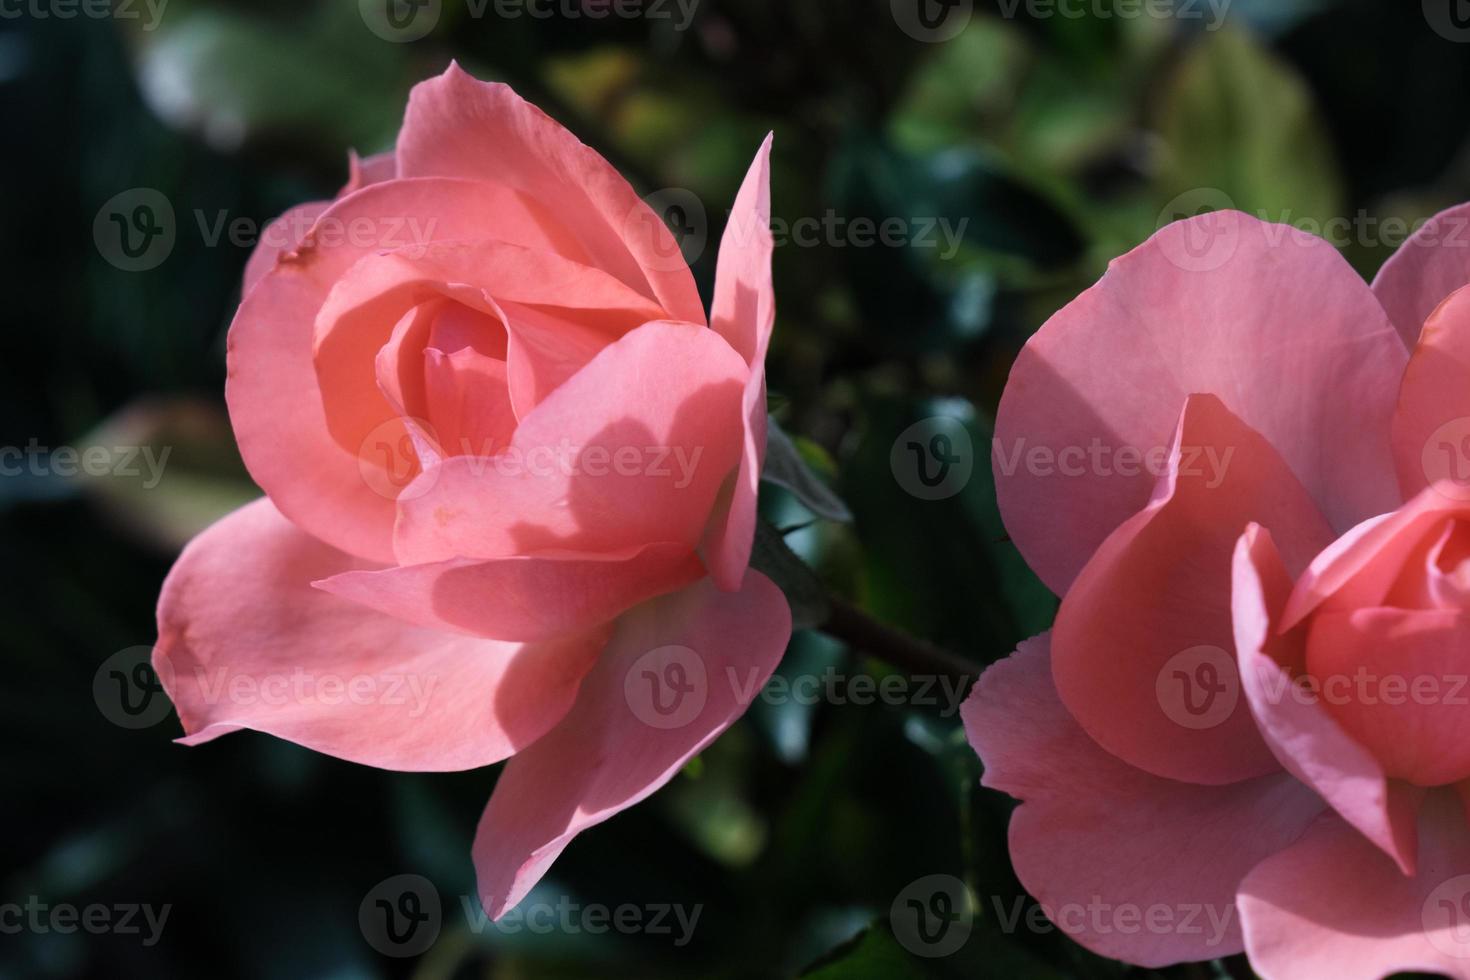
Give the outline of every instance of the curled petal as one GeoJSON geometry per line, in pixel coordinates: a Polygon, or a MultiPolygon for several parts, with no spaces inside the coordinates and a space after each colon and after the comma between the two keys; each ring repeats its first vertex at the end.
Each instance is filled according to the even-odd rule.
{"type": "Polygon", "coordinates": [[[1080,943],[1099,954],[1150,967],[1232,955],[1242,947],[1234,900],[1239,880],[1261,860],[1290,844],[1323,808],[1320,800],[1289,776],[1279,772],[1226,786],[1203,786],[1156,777],[1128,765],[1099,747],[1067,713],[1052,683],[1047,635],[1025,642],[1016,653],[986,670],[962,709],[966,732],[985,765],[984,784],[1023,800],[1010,821],[1010,852],[1019,879],[1053,921],[1080,943]],[[1134,915],[1148,927],[1129,926],[1126,915],[1134,915]]]}
{"type": "Polygon", "coordinates": [[[1111,753],[1153,774],[1187,781],[1216,784],[1256,776],[1279,768],[1239,695],[1229,599],[1232,557],[1239,534],[1253,521],[1271,527],[1285,544],[1288,567],[1302,568],[1333,536],[1308,494],[1271,446],[1211,396],[1190,396],[1182,413],[1167,472],[1161,478],[1153,501],[1105,540],[1062,601],[1053,634],[1053,666],[1059,694],[1079,723],[1111,753]]]}
{"type": "Polygon", "coordinates": [[[1373,282],[1373,290],[1401,335],[1407,349],[1414,349],[1425,320],[1446,297],[1470,282],[1470,204],[1462,204],[1439,213],[1421,226],[1386,262],[1373,282]]]}
{"type": "Polygon", "coordinates": [[[1184,400],[1190,393],[1210,393],[1272,445],[1338,533],[1400,503],[1389,451],[1389,423],[1406,356],[1402,342],[1369,289],[1329,243],[1284,226],[1270,225],[1236,212],[1219,212],[1173,223],[1112,264],[1104,277],[1045,324],[1019,353],[998,409],[993,457],[1000,507],[1007,529],[1032,568],[1060,596],[1106,537],[1148,502],[1154,482],[1135,460],[1167,447],[1184,400]]]}
{"type": "Polygon", "coordinates": [[[556,728],[508,763],[480,822],[473,845],[479,892],[486,911],[496,919],[517,904],[576,835],[638,802],[660,788],[742,714],[773,671],[790,637],[790,611],[780,589],[752,570],[737,592],[720,591],[708,580],[630,611],[618,624],[615,635],[582,685],[574,707],[556,728]]]}
{"type": "Polygon", "coordinates": [[[475,768],[505,759],[549,730],[571,707],[581,676],[590,668],[607,635],[606,628],[568,633],[551,642],[528,644],[498,642],[415,626],[310,587],[314,580],[351,572],[365,574],[378,567],[332,549],[295,528],[264,498],[222,519],[187,546],[165,583],[158,609],[159,639],[153,661],[185,727],[187,744],[198,744],[240,729],[262,731],[349,761],[397,770],[444,771],[475,768]]]}

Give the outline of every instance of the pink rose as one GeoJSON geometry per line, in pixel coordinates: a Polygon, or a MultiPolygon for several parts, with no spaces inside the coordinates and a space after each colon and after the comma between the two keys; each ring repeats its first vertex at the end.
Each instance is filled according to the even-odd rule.
{"type": "Polygon", "coordinates": [[[455,67],[413,89],[395,152],[353,164],[353,178],[336,201],[302,205],[267,230],[247,272],[246,294],[229,333],[227,401],[242,455],[267,497],[228,516],[188,545],[162,589],[155,663],[193,745],[247,727],[352,761],[398,770],[464,770],[507,760],[473,846],[483,904],[496,917],[515,905],[575,835],[651,794],[734,721],[774,668],[790,635],[790,613],[780,590],[749,566],[765,437],[764,359],[774,321],[767,139],[736,199],[722,246],[708,326],[691,273],[664,225],[606,161],[504,85],[484,84],[455,67]]]}
{"type": "Polygon", "coordinates": [[[1010,850],[1019,879],[1060,927],[1093,951],[1148,967],[1246,952],[1263,977],[1374,977],[1414,969],[1470,978],[1470,830],[1462,798],[1470,783],[1470,289],[1470,208],[1457,208],[1425,226],[1386,266],[1370,290],[1328,243],[1230,211],[1176,222],[1112,265],[1106,276],[1043,326],[1018,357],[998,412],[993,460],[1004,522],[1029,563],[1062,600],[1053,629],[986,671],[964,709],[969,737],[986,766],[984,783],[1023,800],[1010,825],[1010,850]]]}

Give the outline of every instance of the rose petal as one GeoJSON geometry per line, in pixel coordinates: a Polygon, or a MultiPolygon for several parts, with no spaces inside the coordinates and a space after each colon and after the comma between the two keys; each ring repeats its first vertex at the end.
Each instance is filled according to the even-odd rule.
{"type": "Polygon", "coordinates": [[[1357,741],[1373,754],[1389,775],[1422,786],[1442,785],[1470,778],[1470,658],[1470,618],[1459,610],[1413,610],[1365,607],[1349,613],[1319,613],[1308,623],[1307,668],[1324,689],[1323,699],[1330,714],[1357,741]]]}
{"type": "Polygon", "coordinates": [[[1235,553],[1232,596],[1236,646],[1243,689],[1262,736],[1284,768],[1313,789],[1344,818],[1397,862],[1407,875],[1414,872],[1417,850],[1416,821],[1423,793],[1403,782],[1388,779],[1376,758],[1344,731],[1322,704],[1320,695],[1292,685],[1306,670],[1305,638],[1300,630],[1282,636],[1278,624],[1293,584],[1268,531],[1253,524],[1241,538],[1235,553]]]}
{"type": "Polygon", "coordinates": [[[1453,517],[1470,515],[1470,502],[1456,500],[1453,494],[1429,487],[1394,512],[1363,522],[1319,554],[1297,580],[1282,616],[1282,630],[1292,629],[1315,611],[1348,611],[1382,604],[1401,577],[1412,557],[1437,535],[1445,522],[1453,517]]]}
{"type": "Polygon", "coordinates": [[[481,899],[488,913],[497,919],[523,898],[575,835],[649,796],[744,713],[770,676],[790,637],[790,611],[780,590],[756,571],[749,571],[739,592],[722,592],[707,580],[633,610],[620,621],[613,639],[583,683],[575,705],[560,725],[508,763],[480,822],[473,847],[481,899]],[[680,685],[656,689],[649,677],[680,685]]]}
{"type": "Polygon", "coordinates": [[[247,262],[243,276],[243,294],[247,294],[262,277],[274,267],[280,255],[296,247],[315,222],[331,205],[331,201],[314,201],[292,207],[264,227],[253,251],[247,262]]]}
{"type": "Polygon", "coordinates": [[[1458,501],[1470,501],[1470,288],[1456,291],[1428,316],[1404,374],[1393,425],[1393,447],[1399,480],[1404,496],[1411,497],[1433,482],[1448,481],[1447,494],[1458,501]]]}
{"type": "Polygon", "coordinates": [[[391,150],[361,158],[355,151],[349,151],[349,180],[338,193],[339,198],[359,190],[363,187],[397,178],[397,166],[395,153],[391,150]]]}
{"type": "Polygon", "coordinates": [[[398,143],[398,164],[401,177],[437,176],[500,180],[544,205],[555,221],[576,235],[587,255],[587,264],[603,269],[662,306],[662,317],[704,324],[704,311],[691,274],[669,230],[609,163],[543,112],[520,98],[507,85],[479,82],[452,63],[443,74],[413,87],[398,143]]]}
{"type": "Polygon", "coordinates": [[[1076,941],[1099,954],[1150,967],[1231,955],[1242,948],[1233,900],[1238,882],[1256,863],[1292,842],[1323,807],[1319,799],[1283,772],[1216,788],[1158,778],[1127,765],[1098,746],[1069,715],[1053,687],[1048,636],[1043,633],[985,672],[961,710],[969,738],[985,765],[983,784],[1023,800],[1010,821],[1010,849],[1017,876],[1053,920],[1076,941]]]}
{"type": "MultiPolygon", "coordinates": [[[[459,239],[482,237],[506,215],[507,191],[492,184],[450,179],[396,180],[367,187],[332,205],[297,248],[282,254],[274,268],[247,294],[230,329],[227,399],[241,453],[254,479],[294,523],[340,550],[379,561],[392,560],[391,537],[396,490],[374,483],[377,463],[365,453],[345,449],[330,434],[313,360],[315,319],[333,286],[362,256],[434,238],[459,239]]],[[[366,362],[366,384],[374,384],[376,347],[366,362]]]]}
{"type": "Polygon", "coordinates": [[[712,515],[701,550],[717,585],[728,590],[738,588],[749,562],[754,539],[759,481],[764,463],[767,429],[765,360],[775,320],[775,298],[770,265],[774,244],[770,229],[769,159],[774,135],[767,135],[737,195],[721,244],[710,324],[744,358],[750,369],[743,398],[744,444],[737,474],[712,515]]]}
{"type": "Polygon", "coordinates": [[[593,630],[538,644],[503,643],[415,627],[310,587],[314,579],[377,567],[338,552],[296,529],[264,498],[225,517],[187,546],[165,582],[158,609],[159,637],[153,660],[188,734],[186,744],[197,744],[240,729],[260,730],[342,759],[389,769],[441,772],[474,768],[502,760],[538,738],[562,718],[607,636],[607,630],[593,630]]]}
{"type": "Polygon", "coordinates": [[[1192,782],[1222,784],[1274,771],[1278,764],[1260,738],[1248,707],[1238,700],[1230,599],[1232,557],[1239,534],[1253,521],[1271,527],[1285,545],[1288,567],[1302,568],[1333,536],[1307,493],[1268,442],[1246,426],[1213,395],[1193,395],[1186,400],[1166,474],[1160,478],[1154,500],[1107,538],[1063,599],[1054,627],[1053,664],[1060,697],[1085,730],[1120,759],[1156,775],[1192,782]]]}
{"type": "Polygon", "coordinates": [[[1401,335],[1407,349],[1413,349],[1420,338],[1421,328],[1427,318],[1446,297],[1470,282],[1470,203],[1450,208],[1429,219],[1388,259],[1374,280],[1372,289],[1401,335]]]}
{"type": "MultiPolygon", "coordinates": [[[[655,305],[610,276],[548,251],[490,239],[463,241],[444,240],[379,253],[362,258],[336,282],[316,317],[314,359],[330,430],[344,448],[353,450],[394,416],[391,404],[378,396],[377,358],[406,311],[442,297],[451,299],[462,311],[447,310],[439,315],[480,320],[477,329],[486,344],[505,346],[505,330],[519,330],[519,324],[505,321],[501,302],[552,306],[607,342],[661,315],[655,305]]],[[[534,356],[535,351],[517,346],[516,357],[534,356]]],[[[528,404],[529,400],[512,392],[513,403],[528,404]]],[[[556,351],[569,345],[548,343],[556,351]]]]}
{"type": "Polygon", "coordinates": [[[494,459],[455,457],[429,469],[403,492],[396,540],[400,563],[417,564],[456,557],[493,558],[540,553],[612,553],[653,542],[697,543],[721,485],[737,464],[742,446],[741,397],[748,370],[738,355],[713,330],[688,324],[650,322],[611,344],[521,421],[508,452],[494,459]]]}
{"type": "Polygon", "coordinates": [[[1104,538],[1149,500],[1153,482],[1148,474],[1120,465],[1119,449],[1127,446],[1146,454],[1167,446],[1185,396],[1197,392],[1217,395],[1232,412],[1274,446],[1338,532],[1399,503],[1396,481],[1389,470],[1388,431],[1397,386],[1406,358],[1401,341],[1368,288],[1329,243],[1283,226],[1269,225],[1237,212],[1220,212],[1173,223],[1112,264],[1104,278],[1048,321],[1018,355],[998,410],[993,458],[1000,505],[1007,529],[1032,568],[1058,595],[1063,594],[1104,538]],[[1189,248],[1202,234],[1210,247],[1202,253],[1189,248]]]}
{"type": "Polygon", "coordinates": [[[1288,980],[1300,977],[1331,977],[1335,980],[1374,980],[1401,972],[1425,972],[1470,979],[1470,934],[1465,917],[1470,908],[1470,835],[1461,805],[1449,791],[1436,791],[1425,803],[1419,822],[1420,855],[1418,875],[1405,877],[1391,859],[1334,814],[1324,815],[1297,843],[1261,863],[1240,885],[1239,900],[1246,947],[1253,968],[1266,980],[1288,980]]]}
{"type": "Polygon", "coordinates": [[[684,587],[703,576],[701,563],[686,544],[656,544],[624,553],[590,558],[517,557],[488,561],[465,559],[368,571],[345,572],[315,583],[316,587],[416,625],[503,640],[530,642],[545,640],[609,622],[637,604],[684,587]]]}

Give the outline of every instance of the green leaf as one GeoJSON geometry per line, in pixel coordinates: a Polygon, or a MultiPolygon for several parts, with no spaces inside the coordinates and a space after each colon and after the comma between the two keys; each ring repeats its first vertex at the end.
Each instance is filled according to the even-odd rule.
{"type": "Polygon", "coordinates": [[[1309,89],[1297,73],[1244,32],[1226,29],[1203,35],[1171,77],[1156,124],[1168,147],[1164,192],[1174,198],[1203,190],[1222,192],[1236,208],[1279,223],[1322,222],[1342,213],[1343,183],[1323,118],[1309,89]]]}
{"type": "Polygon", "coordinates": [[[924,980],[926,975],[890,934],[880,928],[870,928],[860,938],[855,946],[840,959],[805,975],[810,980],[924,980]]]}
{"type": "Polygon", "coordinates": [[[800,503],[818,517],[842,523],[851,523],[852,514],[840,497],[817,477],[796,444],[780,427],[774,419],[768,416],[767,447],[762,479],[781,487],[792,493],[800,503]]]}

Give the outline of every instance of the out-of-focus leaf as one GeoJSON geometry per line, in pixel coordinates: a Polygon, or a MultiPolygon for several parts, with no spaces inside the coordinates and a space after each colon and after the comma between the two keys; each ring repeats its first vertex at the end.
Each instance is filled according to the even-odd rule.
{"type": "Polygon", "coordinates": [[[762,479],[782,487],[792,493],[800,503],[818,517],[844,523],[852,521],[852,514],[840,497],[818,478],[801,449],[781,428],[775,420],[768,416],[767,447],[762,479]]]}
{"type": "Polygon", "coordinates": [[[894,110],[889,130],[898,144],[909,151],[922,153],[933,152],[972,140],[985,124],[1003,122],[1014,109],[1014,102],[1019,96],[1025,67],[1031,56],[1024,32],[1013,22],[991,17],[976,17],[963,32],[948,43],[937,46],[915,72],[903,100],[894,110]]]}
{"type": "Polygon", "coordinates": [[[166,550],[176,550],[217,519],[259,496],[237,453],[229,421],[218,404],[191,399],[142,402],[127,408],[77,443],[78,464],[75,479],[118,522],[144,540],[166,550]]]}
{"type": "Polygon", "coordinates": [[[805,760],[809,751],[813,727],[820,705],[793,693],[800,688],[792,682],[803,677],[820,677],[839,668],[849,657],[841,644],[816,631],[801,631],[795,635],[774,676],[787,696],[779,698],[760,697],[752,704],[749,715],[753,725],[769,740],[781,760],[794,765],[805,760]]]}
{"type": "Polygon", "coordinates": [[[302,13],[294,30],[287,32],[257,19],[214,8],[165,19],[157,31],[144,35],[139,78],[146,97],[159,115],[179,127],[201,131],[216,148],[232,149],[262,130],[287,130],[299,133],[326,134],[332,143],[372,151],[392,144],[409,84],[400,46],[383,42],[366,31],[354,3],[325,5],[302,13]]]}
{"type": "Polygon", "coordinates": [[[837,960],[804,975],[809,980],[925,980],[927,975],[887,931],[880,928],[871,928],[862,935],[854,946],[837,960]]]}
{"type": "MultiPolygon", "coordinates": [[[[1167,146],[1164,190],[1169,198],[1198,191],[1222,192],[1236,208],[1281,223],[1324,222],[1341,213],[1343,189],[1335,154],[1311,92],[1296,72],[1243,31],[1227,28],[1201,35],[1171,78],[1161,103],[1156,125],[1167,146]]],[[[1163,215],[1164,221],[1185,215],[1163,215]]]]}
{"type": "Polygon", "coordinates": [[[988,464],[991,433],[971,404],[959,399],[885,399],[871,396],[867,401],[864,434],[842,466],[844,494],[856,516],[855,527],[865,553],[862,605],[883,620],[983,662],[1008,654],[1017,642],[1049,626],[1055,612],[1055,598],[1038,580],[1006,537],[996,504],[994,482],[988,464]],[[968,466],[968,475],[956,468],[949,496],[929,500],[915,495],[916,485],[895,468],[913,461],[899,441],[926,447],[940,424],[945,428],[957,466],[968,466]]]}
{"type": "Polygon", "coordinates": [[[831,180],[838,213],[854,223],[860,217],[900,233],[859,247],[843,241],[837,256],[848,265],[848,277],[863,319],[880,329],[885,340],[905,350],[952,350],[956,343],[972,339],[989,326],[993,283],[976,281],[976,276],[996,273],[1019,278],[1035,270],[1069,263],[1080,255],[1084,244],[1070,221],[1041,194],[1016,177],[996,154],[975,146],[959,147],[922,157],[903,153],[870,134],[852,135],[831,167],[831,180]]]}

